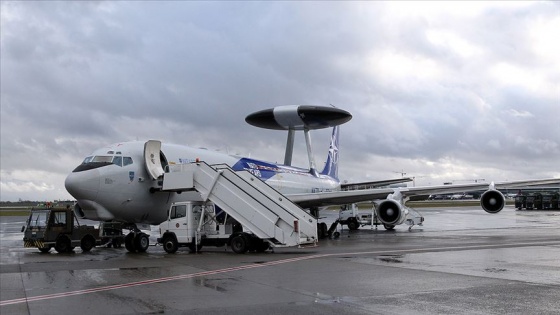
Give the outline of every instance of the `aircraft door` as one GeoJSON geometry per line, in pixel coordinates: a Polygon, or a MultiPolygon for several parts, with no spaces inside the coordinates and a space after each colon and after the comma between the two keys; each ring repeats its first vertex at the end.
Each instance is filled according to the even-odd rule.
{"type": "Polygon", "coordinates": [[[144,156],[146,169],[152,178],[152,179],[156,180],[164,174],[160,153],[161,149],[161,142],[156,140],[150,140],[145,143],[144,150],[144,156]]]}

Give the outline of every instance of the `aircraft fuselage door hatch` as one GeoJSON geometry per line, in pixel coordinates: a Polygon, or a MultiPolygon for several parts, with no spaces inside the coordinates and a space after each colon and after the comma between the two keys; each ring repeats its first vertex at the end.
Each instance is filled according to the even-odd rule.
{"type": "Polygon", "coordinates": [[[144,158],[145,162],[146,170],[153,180],[156,180],[165,173],[163,167],[162,160],[160,155],[161,151],[161,141],[155,140],[150,140],[145,143],[144,148],[144,158]]]}

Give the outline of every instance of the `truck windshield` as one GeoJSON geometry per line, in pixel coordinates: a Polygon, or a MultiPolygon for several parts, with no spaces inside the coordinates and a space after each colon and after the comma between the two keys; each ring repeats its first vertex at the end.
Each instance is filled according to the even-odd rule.
{"type": "Polygon", "coordinates": [[[172,219],[181,218],[186,216],[186,205],[176,205],[178,206],[173,206],[170,215],[170,219],[172,219]]]}
{"type": "Polygon", "coordinates": [[[45,227],[47,223],[47,221],[49,210],[44,210],[46,211],[34,211],[31,215],[29,225],[29,227],[45,227]]]}

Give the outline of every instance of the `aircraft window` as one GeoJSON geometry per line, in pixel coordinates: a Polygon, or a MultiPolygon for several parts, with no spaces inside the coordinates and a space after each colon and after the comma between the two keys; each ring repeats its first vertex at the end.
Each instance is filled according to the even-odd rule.
{"type": "Polygon", "coordinates": [[[114,154],[114,151],[108,151],[107,154],[114,154]]]}
{"type": "MultiPolygon", "coordinates": [[[[114,164],[113,163],[113,156],[95,156],[91,157],[91,156],[85,159],[83,163],[77,166],[73,171],[74,172],[78,172],[85,171],[114,164]]],[[[117,164],[120,166],[122,165],[122,160],[117,164]]]]}
{"type": "Polygon", "coordinates": [[[117,156],[113,159],[112,163],[118,166],[122,167],[122,158],[121,156],[117,156]]]}
{"type": "Polygon", "coordinates": [[[131,157],[124,157],[123,160],[123,166],[129,165],[133,163],[133,161],[131,157]]]}
{"type": "Polygon", "coordinates": [[[114,156],[95,156],[91,162],[97,162],[112,163],[113,157],[114,156]]]}
{"type": "Polygon", "coordinates": [[[171,209],[171,214],[170,219],[172,219],[181,218],[186,216],[186,205],[181,205],[177,206],[174,206],[172,210],[171,209]]]}

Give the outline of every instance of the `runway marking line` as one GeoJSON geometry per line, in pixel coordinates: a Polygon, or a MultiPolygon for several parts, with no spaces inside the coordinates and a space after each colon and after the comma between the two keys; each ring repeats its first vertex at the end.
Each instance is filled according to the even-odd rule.
{"type": "Polygon", "coordinates": [[[416,253],[445,250],[463,250],[518,246],[537,246],[560,245],[560,241],[548,241],[550,242],[498,244],[494,245],[477,245],[459,246],[409,249],[359,252],[335,253],[320,254],[279,260],[256,264],[251,264],[209,271],[200,272],[189,274],[138,281],[124,284],[120,284],[88,289],[66,292],[14,299],[10,300],[0,301],[0,306],[10,305],[73,296],[126,288],[165,282],[218,274],[276,265],[318,258],[352,255],[378,255],[382,254],[395,253],[418,252],[416,253]]]}

